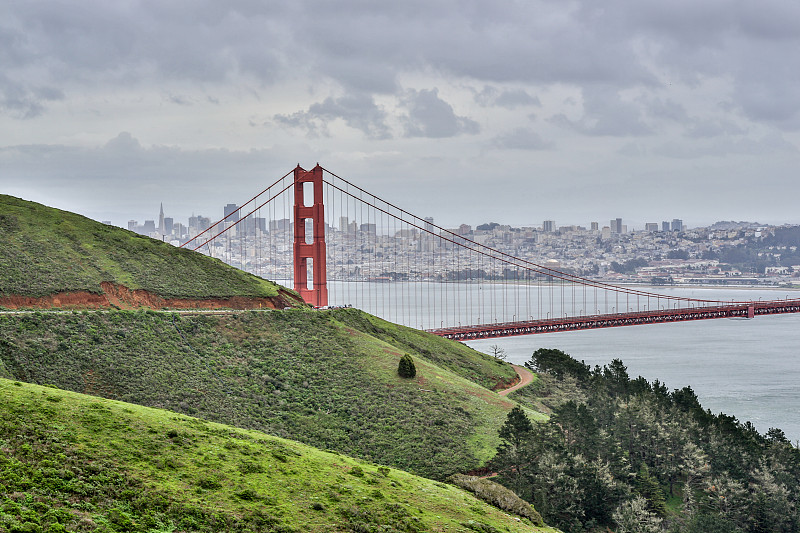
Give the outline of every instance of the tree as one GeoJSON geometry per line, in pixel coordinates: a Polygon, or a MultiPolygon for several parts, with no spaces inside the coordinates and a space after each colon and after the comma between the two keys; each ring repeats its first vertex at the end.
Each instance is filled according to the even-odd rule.
{"type": "Polygon", "coordinates": [[[617,523],[618,527],[616,531],[619,533],[660,533],[662,530],[661,525],[662,519],[648,510],[648,502],[643,498],[639,496],[625,502],[619,506],[613,515],[613,519],[617,523]]]}
{"type": "Polygon", "coordinates": [[[498,345],[493,345],[491,346],[490,347],[490,351],[492,356],[498,359],[505,360],[506,354],[506,353],[505,349],[504,349],[498,345]]]}
{"type": "Polygon", "coordinates": [[[406,379],[414,378],[416,374],[416,369],[413,360],[409,354],[404,354],[401,358],[399,362],[398,371],[398,375],[403,378],[408,378],[406,379]]]}
{"type": "Polygon", "coordinates": [[[523,448],[526,441],[531,435],[533,431],[533,425],[520,406],[516,406],[508,413],[506,421],[499,431],[499,436],[503,441],[498,448],[498,453],[495,459],[497,465],[511,471],[508,475],[513,481],[513,489],[519,496],[524,494],[524,484],[523,464],[528,458],[523,448]]]}
{"type": "Polygon", "coordinates": [[[639,471],[636,475],[634,482],[637,491],[645,501],[647,509],[656,516],[661,517],[666,516],[666,504],[664,494],[659,485],[658,480],[651,475],[646,464],[642,464],[639,471]]]}
{"type": "Polygon", "coordinates": [[[519,450],[523,441],[533,429],[533,425],[520,406],[516,406],[508,413],[506,421],[499,431],[499,437],[519,450]]]}

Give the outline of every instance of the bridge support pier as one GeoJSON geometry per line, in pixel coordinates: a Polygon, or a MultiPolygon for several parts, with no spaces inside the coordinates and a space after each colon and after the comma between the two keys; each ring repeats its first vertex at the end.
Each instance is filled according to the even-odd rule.
{"type": "Polygon", "coordinates": [[[328,306],[328,298],[326,274],[326,252],[323,195],[323,169],[317,164],[312,170],[306,171],[298,165],[294,170],[294,288],[306,302],[316,307],[328,306]],[[309,206],[305,204],[306,187],[313,188],[313,203],[309,206]],[[312,234],[310,243],[306,232],[306,222],[308,218],[312,220],[312,234]],[[313,283],[311,289],[308,284],[309,258],[312,263],[311,267],[313,283]]]}

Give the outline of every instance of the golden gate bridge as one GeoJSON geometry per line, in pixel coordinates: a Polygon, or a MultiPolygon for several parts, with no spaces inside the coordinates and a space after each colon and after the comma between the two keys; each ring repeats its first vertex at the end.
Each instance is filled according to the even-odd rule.
{"type": "Polygon", "coordinates": [[[232,266],[292,287],[313,307],[352,306],[397,323],[421,329],[450,339],[462,340],[718,318],[753,318],[757,316],[800,312],[800,299],[760,301],[725,301],[664,294],[625,285],[605,283],[519,257],[437,225],[376,196],[319,165],[308,171],[298,166],[222,218],[185,242],[182,246],[220,259],[232,266]]]}

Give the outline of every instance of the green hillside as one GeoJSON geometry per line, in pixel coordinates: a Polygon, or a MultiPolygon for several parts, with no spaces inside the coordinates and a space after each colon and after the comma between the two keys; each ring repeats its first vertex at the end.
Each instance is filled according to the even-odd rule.
{"type": "Polygon", "coordinates": [[[106,532],[227,531],[293,531],[516,532],[551,531],[487,505],[460,489],[391,469],[365,463],[254,431],[247,431],[163,411],[0,379],[0,403],[4,410],[0,422],[0,531],[102,531],[106,532]]]}
{"type": "Polygon", "coordinates": [[[322,311],[302,310],[251,311],[221,315],[183,315],[151,311],[126,311],[16,314],[0,315],[0,370],[6,377],[180,412],[205,419],[263,431],[439,479],[476,468],[492,457],[498,442],[497,432],[514,403],[481,386],[511,381],[515,371],[509,366],[457,343],[387,323],[354,309],[322,311]],[[405,352],[411,354],[417,366],[417,377],[410,381],[397,376],[398,361],[405,352]]]}
{"type": "Polygon", "coordinates": [[[277,298],[281,292],[281,304],[296,305],[300,303],[295,295],[272,283],[228,266],[220,261],[121,229],[94,221],[79,215],[5,195],[0,195],[0,297],[15,296],[42,297],[64,292],[85,291],[92,293],[103,293],[102,283],[113,283],[134,290],[144,290],[163,298],[205,299],[242,297],[259,298],[277,298]]]}

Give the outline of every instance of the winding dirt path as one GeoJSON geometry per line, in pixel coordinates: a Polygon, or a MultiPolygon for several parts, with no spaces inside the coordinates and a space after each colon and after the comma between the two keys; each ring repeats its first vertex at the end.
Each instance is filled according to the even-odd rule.
{"type": "Polygon", "coordinates": [[[507,389],[498,392],[499,395],[504,396],[516,390],[528,385],[532,382],[534,377],[532,373],[527,369],[523,367],[516,365],[512,365],[512,366],[520,378],[520,382],[513,386],[507,389]]]}

